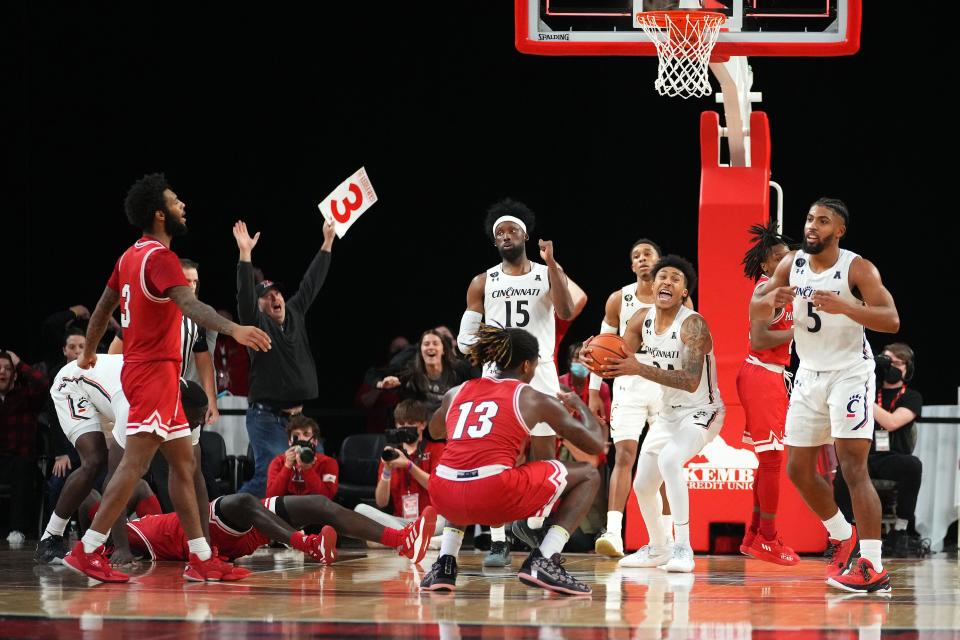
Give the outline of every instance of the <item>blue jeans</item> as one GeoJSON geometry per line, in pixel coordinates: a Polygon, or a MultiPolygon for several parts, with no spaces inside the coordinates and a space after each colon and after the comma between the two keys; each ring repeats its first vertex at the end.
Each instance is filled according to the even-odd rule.
{"type": "Polygon", "coordinates": [[[252,494],[261,498],[265,498],[268,468],[273,459],[289,447],[286,429],[289,418],[253,407],[248,407],[246,414],[246,426],[255,461],[255,469],[253,477],[242,485],[238,491],[252,494]]]}

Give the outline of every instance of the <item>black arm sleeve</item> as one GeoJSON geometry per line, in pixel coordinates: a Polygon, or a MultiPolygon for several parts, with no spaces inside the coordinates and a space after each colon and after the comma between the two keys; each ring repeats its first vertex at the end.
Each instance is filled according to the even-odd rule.
{"type": "Polygon", "coordinates": [[[256,325],[259,313],[255,289],[252,262],[239,261],[237,269],[237,293],[238,323],[245,325],[256,325]]]}
{"type": "Polygon", "coordinates": [[[301,313],[305,314],[321,289],[329,270],[331,259],[331,252],[321,250],[317,254],[306,271],[294,296],[288,300],[287,304],[296,309],[301,313]]]}

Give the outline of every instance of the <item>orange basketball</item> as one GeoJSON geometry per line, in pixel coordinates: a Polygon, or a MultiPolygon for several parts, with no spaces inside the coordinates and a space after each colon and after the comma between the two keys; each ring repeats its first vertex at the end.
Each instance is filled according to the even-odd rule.
{"type": "Polygon", "coordinates": [[[596,373],[600,374],[599,366],[607,364],[610,358],[617,359],[627,358],[629,352],[629,348],[621,336],[611,333],[603,333],[592,338],[584,347],[589,347],[593,350],[590,355],[595,359],[593,364],[587,366],[596,373]]]}

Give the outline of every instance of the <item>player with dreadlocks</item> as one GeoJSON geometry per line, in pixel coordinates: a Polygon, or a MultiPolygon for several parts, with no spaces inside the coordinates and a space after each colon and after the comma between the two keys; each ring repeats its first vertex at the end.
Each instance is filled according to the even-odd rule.
{"type": "MultiPolygon", "coordinates": [[[[792,304],[775,310],[772,317],[756,317],[751,309],[749,334],[750,351],[737,376],[737,391],[745,413],[744,442],[753,446],[759,461],[754,481],[752,518],[739,550],[744,554],[765,561],[788,566],[797,564],[799,560],[793,549],[783,544],[777,532],[775,518],[778,507],[780,478],[784,454],[783,436],[788,400],[785,372],[790,362],[790,346],[793,336],[792,304]]],[[[753,244],[742,260],[745,276],[755,281],[757,287],[764,285],[789,249],[789,241],[778,232],[776,221],[771,221],[767,226],[755,225],[750,228],[753,244]]]]}
{"type": "Polygon", "coordinates": [[[471,380],[448,391],[428,427],[434,439],[447,439],[447,445],[428,483],[433,507],[450,523],[443,530],[440,555],[421,583],[421,590],[454,590],[464,524],[494,525],[521,519],[549,516],[561,495],[564,500],[544,528],[548,530],[538,547],[530,553],[517,575],[522,582],[563,594],[584,595],[592,593],[590,587],[570,576],[562,565],[561,552],[570,535],[586,515],[601,482],[596,468],[586,463],[551,460],[529,462],[515,467],[516,459],[525,448],[534,425],[546,422],[557,434],[589,454],[598,454],[604,446],[601,427],[583,401],[574,393],[558,393],[556,399],[530,387],[540,360],[538,339],[525,330],[480,324],[469,355],[475,366],[493,364],[496,376],[471,380]]]}

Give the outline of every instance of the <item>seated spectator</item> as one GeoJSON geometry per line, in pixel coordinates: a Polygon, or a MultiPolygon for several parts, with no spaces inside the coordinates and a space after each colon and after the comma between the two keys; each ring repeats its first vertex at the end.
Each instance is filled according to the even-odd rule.
{"type": "MultiPolygon", "coordinates": [[[[44,320],[41,330],[41,344],[43,359],[33,367],[47,377],[51,377],[68,362],[77,357],[69,358],[63,346],[65,342],[70,342],[69,336],[74,335],[84,337],[87,323],[90,317],[90,310],[83,305],[74,305],[68,309],[52,313],[44,320]]],[[[110,344],[110,340],[120,327],[116,320],[111,316],[109,320],[109,329],[105,334],[102,343],[110,344]]],[[[97,349],[101,352],[106,349],[97,349]]]]}
{"type": "Polygon", "coordinates": [[[336,495],[339,481],[339,467],[336,460],[317,451],[319,428],[316,422],[301,414],[291,418],[287,426],[289,448],[274,458],[269,467],[267,478],[267,497],[291,495],[321,495],[331,499],[336,495]]]}
{"type": "MultiPolygon", "coordinates": [[[[385,526],[400,528],[416,520],[426,507],[431,505],[428,489],[429,478],[445,447],[445,441],[435,441],[424,436],[424,431],[433,412],[425,403],[408,398],[398,404],[394,412],[394,419],[398,429],[416,430],[416,439],[409,442],[403,440],[399,446],[387,446],[384,451],[397,454],[395,459],[382,461],[378,471],[378,481],[375,491],[375,503],[382,508],[392,503],[392,516],[365,504],[357,504],[356,511],[385,526]]],[[[441,532],[446,523],[438,513],[436,530],[441,532]]]]}
{"type": "Polygon", "coordinates": [[[377,383],[387,375],[389,361],[400,352],[409,347],[409,340],[403,336],[396,336],[389,343],[387,361],[370,367],[365,371],[361,384],[354,395],[354,406],[366,411],[365,427],[364,431],[368,433],[382,433],[392,425],[392,413],[400,398],[395,389],[383,389],[377,387],[377,383]]]}
{"type": "Polygon", "coordinates": [[[47,393],[47,383],[43,375],[22,361],[12,352],[0,350],[0,483],[11,485],[11,496],[9,502],[9,511],[3,519],[8,528],[7,542],[17,545],[21,544],[29,537],[36,535],[36,509],[39,502],[39,474],[37,466],[38,417],[45,404],[47,393]]]}
{"type": "MultiPolygon", "coordinates": [[[[896,520],[893,530],[885,537],[883,553],[896,557],[906,557],[919,546],[919,536],[914,529],[915,511],[921,482],[922,466],[920,459],[912,454],[916,441],[915,421],[922,413],[923,400],[920,393],[907,387],[915,372],[914,351],[904,343],[893,343],[885,347],[881,355],[877,357],[878,390],[874,412],[875,423],[874,436],[868,460],[868,472],[872,479],[893,480],[897,482],[896,520]]],[[[835,497],[838,505],[846,517],[852,521],[852,506],[849,491],[838,465],[834,485],[835,497]]]]}
{"type": "Polygon", "coordinates": [[[432,411],[439,407],[443,396],[449,389],[475,376],[468,364],[455,356],[455,351],[442,332],[437,329],[429,329],[421,335],[416,353],[410,361],[400,370],[383,378],[376,385],[378,389],[396,389],[402,399],[414,399],[425,403],[432,411]]]}

